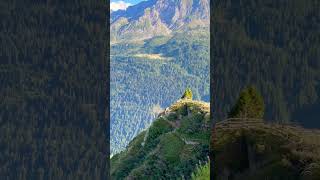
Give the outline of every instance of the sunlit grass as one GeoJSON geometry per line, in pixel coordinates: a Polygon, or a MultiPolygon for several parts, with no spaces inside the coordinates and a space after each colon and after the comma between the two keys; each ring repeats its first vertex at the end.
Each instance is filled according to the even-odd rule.
{"type": "Polygon", "coordinates": [[[134,54],[133,57],[148,59],[153,60],[169,60],[171,59],[167,57],[163,57],[162,54],[134,54]]]}

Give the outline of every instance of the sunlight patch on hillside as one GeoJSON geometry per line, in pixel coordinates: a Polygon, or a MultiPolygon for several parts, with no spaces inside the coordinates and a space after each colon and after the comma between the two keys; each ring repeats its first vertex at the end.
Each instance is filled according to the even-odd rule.
{"type": "Polygon", "coordinates": [[[167,57],[163,57],[162,54],[134,54],[133,57],[148,59],[155,60],[169,60],[172,58],[167,57]]]}

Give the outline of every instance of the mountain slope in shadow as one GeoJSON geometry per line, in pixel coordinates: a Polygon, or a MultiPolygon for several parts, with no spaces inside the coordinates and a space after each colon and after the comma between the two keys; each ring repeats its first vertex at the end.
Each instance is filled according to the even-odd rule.
{"type": "Polygon", "coordinates": [[[222,180],[226,179],[231,180],[235,180],[246,179],[250,180],[267,179],[271,180],[284,179],[296,180],[305,179],[320,179],[320,130],[315,130],[305,129],[299,126],[295,125],[274,124],[266,123],[261,120],[251,119],[231,119],[217,123],[212,135],[212,153],[214,157],[215,166],[213,174],[216,179],[222,180]]]}

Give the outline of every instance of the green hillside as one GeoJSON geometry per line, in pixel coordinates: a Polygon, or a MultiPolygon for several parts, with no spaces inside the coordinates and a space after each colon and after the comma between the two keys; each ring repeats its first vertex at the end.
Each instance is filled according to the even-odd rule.
{"type": "Polygon", "coordinates": [[[209,31],[199,29],[191,32],[182,32],[168,36],[158,36],[148,40],[131,43],[120,43],[111,45],[111,59],[110,66],[111,82],[110,86],[111,92],[111,152],[114,154],[123,150],[130,141],[145,128],[149,127],[153,119],[155,119],[155,115],[152,110],[154,106],[167,107],[174,102],[172,100],[179,98],[187,86],[192,89],[194,99],[209,101],[209,66],[210,62],[209,55],[209,31]]]}
{"type": "Polygon", "coordinates": [[[212,143],[215,166],[213,174],[216,179],[243,180],[241,179],[254,180],[266,179],[271,180],[315,180],[320,178],[320,131],[307,129],[292,124],[290,125],[265,123],[259,119],[243,119],[233,118],[217,123],[215,131],[212,135],[212,143]]]}
{"type": "Polygon", "coordinates": [[[205,164],[208,160],[210,132],[210,107],[208,103],[186,99],[182,99],[172,105],[163,112],[158,117],[147,130],[142,132],[131,141],[125,151],[115,155],[111,159],[111,175],[112,179],[166,179],[191,178],[192,174],[199,176],[206,176],[207,171],[205,167],[199,169],[199,164],[205,164]]]}

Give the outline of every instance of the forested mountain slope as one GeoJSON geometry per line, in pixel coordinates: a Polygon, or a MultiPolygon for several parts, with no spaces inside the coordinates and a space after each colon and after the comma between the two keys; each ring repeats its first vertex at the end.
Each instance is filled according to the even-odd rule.
{"type": "Polygon", "coordinates": [[[265,119],[269,119],[275,121],[296,121],[307,127],[320,127],[318,119],[320,116],[320,82],[320,16],[319,9],[320,5],[318,0],[286,0],[282,1],[274,0],[267,1],[263,0],[248,0],[236,1],[214,0],[211,11],[213,16],[211,50],[213,57],[213,70],[211,70],[212,78],[211,84],[213,88],[212,96],[213,100],[214,117],[218,120],[224,119],[231,106],[235,101],[236,96],[243,87],[251,84],[255,84],[262,94],[266,103],[266,108],[265,119]]]}
{"type": "MultiPolygon", "coordinates": [[[[128,11],[118,11],[111,14],[112,24],[116,25],[115,19],[120,19],[123,17],[131,19],[129,24],[122,27],[131,26],[130,23],[135,23],[139,16],[144,16],[144,10],[148,7],[160,13],[160,19],[166,17],[171,19],[169,24],[174,24],[171,16],[176,10],[170,9],[170,13],[164,16],[165,10],[153,4],[170,3],[179,9],[183,6],[188,7],[184,13],[179,11],[181,17],[179,21],[188,24],[188,28],[179,28],[173,30],[168,34],[159,34],[140,38],[140,34],[131,35],[137,40],[126,39],[126,41],[111,41],[111,88],[111,147],[112,155],[124,149],[127,144],[140,132],[151,124],[156,111],[173,103],[172,100],[179,98],[182,92],[188,87],[192,89],[195,99],[209,101],[209,67],[210,61],[209,56],[209,29],[208,22],[189,28],[194,23],[185,19],[186,13],[196,17],[202,17],[199,9],[205,9],[209,5],[200,1],[157,1],[147,1],[126,10],[128,11]]],[[[115,33],[120,36],[124,33],[111,28],[111,34],[115,33]]],[[[145,31],[151,27],[138,26],[145,31]]],[[[203,17],[207,22],[209,17],[203,17]]],[[[204,14],[209,13],[205,10],[204,14]]]]}
{"type": "Polygon", "coordinates": [[[29,1],[12,0],[0,2],[1,21],[0,26],[0,133],[1,164],[0,169],[0,180],[21,180],[32,179],[36,180],[51,179],[108,179],[108,160],[109,148],[107,131],[108,125],[105,113],[107,109],[108,93],[106,86],[108,73],[104,72],[107,64],[105,53],[107,41],[106,35],[107,31],[105,21],[105,3],[101,1],[80,0],[70,1],[29,1]]]}
{"type": "Polygon", "coordinates": [[[208,163],[210,135],[210,107],[208,103],[186,99],[182,99],[173,104],[163,112],[159,114],[159,116],[148,129],[142,132],[132,140],[126,150],[116,155],[111,158],[111,175],[112,179],[174,179],[183,178],[190,179],[193,173],[193,177],[208,177],[208,163]],[[197,168],[197,165],[203,165],[202,169],[197,168]]]}

